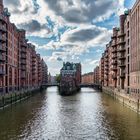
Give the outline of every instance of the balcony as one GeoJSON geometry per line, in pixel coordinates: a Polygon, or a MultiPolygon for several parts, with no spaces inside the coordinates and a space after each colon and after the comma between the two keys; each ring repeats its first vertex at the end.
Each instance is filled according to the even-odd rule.
{"type": "Polygon", "coordinates": [[[105,58],[108,58],[108,55],[105,55],[105,58]]]}
{"type": "Polygon", "coordinates": [[[118,56],[119,60],[121,60],[126,59],[125,55],[120,55],[118,56]]]}
{"type": "Polygon", "coordinates": [[[106,74],[104,75],[108,75],[108,71],[103,72],[106,74]]]}
{"type": "Polygon", "coordinates": [[[1,25],[0,26],[0,31],[3,33],[7,32],[7,30],[5,26],[1,25]]]}
{"type": "Polygon", "coordinates": [[[108,67],[109,66],[108,63],[105,63],[105,66],[108,67]]]}
{"type": "Polygon", "coordinates": [[[108,77],[105,77],[105,80],[108,81],[108,77]]]}
{"type": "Polygon", "coordinates": [[[41,71],[42,70],[41,67],[38,67],[38,70],[41,71]]]}
{"type": "Polygon", "coordinates": [[[32,67],[35,67],[36,65],[36,63],[32,63],[32,67]]]}
{"type": "Polygon", "coordinates": [[[126,50],[124,46],[120,46],[122,47],[119,47],[118,52],[125,52],[126,50]]]}
{"type": "Polygon", "coordinates": [[[114,71],[117,71],[117,66],[113,66],[111,69],[114,71]]]}
{"type": "Polygon", "coordinates": [[[104,69],[104,68],[102,68],[101,70],[103,73],[104,69]]]}
{"type": "Polygon", "coordinates": [[[32,80],[33,81],[37,80],[36,79],[33,75],[32,80]]]}
{"type": "Polygon", "coordinates": [[[112,57],[112,59],[116,59],[117,58],[117,54],[114,54],[112,57]]]}
{"type": "Polygon", "coordinates": [[[124,40],[120,40],[118,43],[118,45],[125,45],[126,42],[124,40]]]}
{"type": "Polygon", "coordinates": [[[5,56],[0,55],[0,62],[5,62],[6,58],[5,60],[5,56]]]}
{"type": "Polygon", "coordinates": [[[36,58],[36,54],[34,52],[32,55],[32,58],[36,58]]]}
{"type": "Polygon", "coordinates": [[[26,53],[26,48],[21,47],[23,48],[21,48],[21,53],[26,53]]]}
{"type": "Polygon", "coordinates": [[[114,60],[114,62],[113,60],[111,64],[113,65],[117,65],[117,60],[114,60]]]}
{"type": "Polygon", "coordinates": [[[104,69],[108,71],[108,67],[104,67],[106,68],[104,69]]]}
{"type": "Polygon", "coordinates": [[[26,54],[21,54],[21,59],[26,59],[26,54]]]}
{"type": "Polygon", "coordinates": [[[120,78],[123,78],[121,79],[125,78],[125,72],[123,72],[120,74],[120,78]]]}
{"type": "Polygon", "coordinates": [[[4,36],[0,36],[0,41],[1,43],[5,43],[6,41],[6,37],[4,36]]]}
{"type": "Polygon", "coordinates": [[[32,62],[35,63],[36,61],[35,57],[34,59],[33,57],[32,62]]]}
{"type": "Polygon", "coordinates": [[[119,65],[119,67],[125,67],[127,65],[123,62],[120,62],[119,65]]]}
{"type": "Polygon", "coordinates": [[[4,44],[4,47],[1,43],[0,46],[0,52],[6,52],[6,46],[4,44]]]}
{"type": "Polygon", "coordinates": [[[127,34],[123,33],[119,33],[118,36],[120,38],[125,36],[127,34]]]}
{"type": "Polygon", "coordinates": [[[42,66],[40,62],[38,65],[40,68],[42,66]]]}
{"type": "Polygon", "coordinates": [[[33,73],[32,71],[32,76],[33,78],[36,74],[35,70],[33,73]]]}
{"type": "Polygon", "coordinates": [[[21,78],[24,79],[26,78],[26,74],[25,73],[21,73],[21,78]]]}
{"type": "Polygon", "coordinates": [[[21,70],[25,71],[26,70],[26,66],[25,65],[21,65],[21,70]]]}
{"type": "Polygon", "coordinates": [[[112,53],[117,53],[117,49],[115,48],[116,49],[112,49],[112,53]]]}
{"type": "Polygon", "coordinates": [[[105,62],[108,63],[108,59],[105,59],[105,62]]]}
{"type": "Polygon", "coordinates": [[[116,42],[112,42],[111,46],[113,47],[117,46],[117,43],[116,42]]]}
{"type": "Polygon", "coordinates": [[[26,60],[21,60],[21,65],[26,65],[26,60]]]}
{"type": "Polygon", "coordinates": [[[24,41],[22,41],[21,44],[22,47],[27,47],[27,43],[24,41]]]}
{"type": "Polygon", "coordinates": [[[117,74],[113,74],[112,77],[112,79],[115,79],[113,80],[117,79],[117,74]]]}
{"type": "Polygon", "coordinates": [[[0,75],[5,75],[5,71],[1,68],[0,69],[0,75]]]}
{"type": "Polygon", "coordinates": [[[34,67],[33,66],[32,71],[35,71],[36,69],[36,67],[34,67]]]}
{"type": "Polygon", "coordinates": [[[112,38],[110,39],[113,39],[118,38],[116,37],[118,36],[114,35],[110,37],[112,38]]]}

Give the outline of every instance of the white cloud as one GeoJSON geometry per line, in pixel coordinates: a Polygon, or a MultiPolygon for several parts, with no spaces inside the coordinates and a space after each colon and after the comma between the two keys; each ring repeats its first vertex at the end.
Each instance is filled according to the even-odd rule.
{"type": "MultiPolygon", "coordinates": [[[[109,41],[112,31],[102,27],[98,27],[94,25],[91,25],[91,23],[95,23],[99,21],[103,21],[109,18],[113,13],[117,16],[123,13],[124,9],[124,0],[66,0],[37,0],[39,8],[35,6],[32,0],[27,0],[23,2],[23,0],[4,0],[6,7],[8,7],[11,14],[11,21],[15,23],[20,27],[26,28],[28,35],[32,36],[45,37],[45,38],[50,37],[54,35],[58,36],[59,33],[57,28],[65,26],[70,26],[72,29],[67,30],[60,38],[60,42],[58,37],[57,41],[52,40],[47,44],[43,45],[32,43],[36,45],[36,48],[41,50],[44,49],[54,51],[50,57],[43,57],[49,65],[51,71],[55,71],[59,70],[55,67],[60,67],[62,62],[60,60],[66,61],[67,60],[73,60],[80,61],[79,56],[89,52],[89,49],[99,46],[104,46],[109,41]],[[55,25],[52,29],[48,26],[47,27],[48,23],[46,19],[47,15],[53,21],[55,25]],[[36,27],[35,25],[36,22],[36,27]]],[[[94,66],[97,62],[97,60],[90,60],[89,64],[94,66]]],[[[97,53],[101,52],[97,49],[97,53]]]]}
{"type": "Polygon", "coordinates": [[[93,48],[99,46],[103,46],[107,43],[111,36],[112,32],[112,31],[92,25],[83,25],[75,29],[68,31],[65,32],[62,36],[60,42],[54,42],[52,41],[45,45],[38,47],[41,49],[43,48],[47,50],[50,49],[54,51],[58,50],[60,49],[64,51],[63,54],[65,56],[73,56],[82,55],[84,53],[88,52],[90,48],[93,48]]]}

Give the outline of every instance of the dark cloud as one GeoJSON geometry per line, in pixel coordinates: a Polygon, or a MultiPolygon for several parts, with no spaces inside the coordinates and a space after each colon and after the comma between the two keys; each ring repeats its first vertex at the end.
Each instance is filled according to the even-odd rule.
{"type": "Polygon", "coordinates": [[[82,42],[89,41],[95,38],[103,32],[99,29],[97,28],[92,28],[90,29],[82,29],[78,31],[73,33],[74,34],[69,35],[69,38],[68,36],[67,41],[72,42],[80,42],[78,41],[82,42]]]}
{"type": "Polygon", "coordinates": [[[20,6],[20,0],[4,0],[4,4],[14,6],[18,6],[16,7],[20,6]]]}
{"type": "Polygon", "coordinates": [[[25,23],[18,25],[19,27],[24,29],[31,33],[42,30],[43,29],[44,29],[48,30],[49,33],[49,30],[46,25],[44,25],[46,24],[42,25],[36,20],[32,20],[28,23],[25,23]]]}
{"type": "Polygon", "coordinates": [[[29,11],[33,14],[36,14],[38,12],[39,6],[36,1],[37,0],[34,0],[33,5],[34,3],[34,6],[32,10],[33,11],[30,11],[31,7],[31,5],[25,5],[24,9],[21,10],[20,5],[21,7],[21,1],[19,0],[4,0],[4,4],[8,6],[9,7],[13,7],[9,9],[11,13],[12,11],[12,14],[18,14],[19,15],[23,13],[28,13],[29,11]]]}
{"type": "Polygon", "coordinates": [[[63,61],[63,59],[59,57],[58,56],[57,61],[63,61]]]}
{"type": "Polygon", "coordinates": [[[38,31],[42,28],[41,27],[40,23],[36,20],[32,20],[28,23],[24,23],[20,25],[20,26],[30,32],[38,31]]]}
{"type": "Polygon", "coordinates": [[[116,3],[117,5],[117,0],[116,1],[108,0],[102,1],[104,0],[81,0],[80,4],[79,5],[80,7],[78,8],[74,6],[74,1],[77,1],[75,0],[67,0],[69,1],[61,0],[44,0],[49,6],[56,14],[57,15],[61,16],[67,21],[72,23],[91,22],[92,22],[92,20],[101,16],[105,14],[110,10],[112,10],[112,11],[116,8],[115,5],[116,3]],[[63,9],[64,9],[63,5],[60,4],[64,2],[62,1],[67,2],[68,7],[66,12],[64,14],[63,9]]]}
{"type": "Polygon", "coordinates": [[[71,10],[67,11],[64,15],[65,20],[72,23],[77,23],[86,22],[87,20],[87,18],[82,18],[84,17],[80,14],[80,10],[78,9],[72,8],[71,10]]]}

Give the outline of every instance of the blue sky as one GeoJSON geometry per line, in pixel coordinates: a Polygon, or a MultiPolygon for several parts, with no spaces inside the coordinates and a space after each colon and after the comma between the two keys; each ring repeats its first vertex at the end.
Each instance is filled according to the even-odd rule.
{"type": "Polygon", "coordinates": [[[82,62],[82,73],[93,71],[94,67],[99,64],[99,60],[104,50],[107,43],[110,39],[112,32],[112,28],[119,25],[119,15],[123,13],[127,8],[131,8],[135,1],[135,0],[82,0],[36,0],[25,0],[24,2],[21,0],[4,0],[4,3],[11,13],[11,21],[15,23],[18,27],[27,30],[27,37],[31,43],[35,44],[37,52],[44,58],[52,75],[58,74],[61,67],[62,67],[63,61],[82,62]]]}

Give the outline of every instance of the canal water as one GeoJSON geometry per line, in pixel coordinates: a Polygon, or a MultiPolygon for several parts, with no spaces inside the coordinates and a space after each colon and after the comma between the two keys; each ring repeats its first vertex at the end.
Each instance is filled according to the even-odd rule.
{"type": "Polygon", "coordinates": [[[82,88],[80,92],[75,95],[67,97],[60,96],[58,92],[57,87],[51,87],[45,91],[17,104],[0,111],[0,140],[140,140],[140,115],[137,114],[116,101],[111,97],[105,94],[96,91],[90,88],[82,88]]]}

